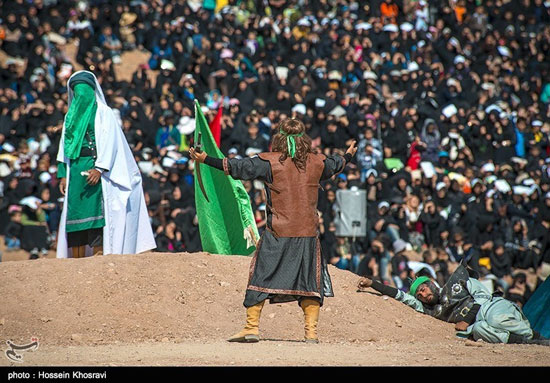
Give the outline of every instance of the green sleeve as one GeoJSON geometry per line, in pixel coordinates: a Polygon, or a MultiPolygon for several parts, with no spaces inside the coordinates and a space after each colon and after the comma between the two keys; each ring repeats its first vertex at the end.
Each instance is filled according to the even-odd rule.
{"type": "Polygon", "coordinates": [[[58,179],[62,178],[66,178],[66,164],[62,162],[58,162],[57,173],[57,177],[58,179]]]}
{"type": "Polygon", "coordinates": [[[24,226],[34,225],[35,223],[35,222],[30,220],[26,214],[22,214],[21,217],[21,224],[24,226]]]}
{"type": "Polygon", "coordinates": [[[44,221],[45,223],[47,218],[46,213],[44,210],[41,210],[37,215],[38,222],[43,223],[44,221]]]}
{"type": "Polygon", "coordinates": [[[21,220],[21,224],[24,226],[38,226],[42,224],[40,223],[46,222],[47,216],[46,217],[46,213],[43,209],[42,211],[36,214],[37,220],[38,221],[31,220],[27,214],[22,214],[21,220]]]}
{"type": "Polygon", "coordinates": [[[29,218],[28,215],[24,214],[22,214],[21,220],[21,224],[24,226],[35,226],[39,225],[40,222],[38,221],[34,221],[29,218]]]}

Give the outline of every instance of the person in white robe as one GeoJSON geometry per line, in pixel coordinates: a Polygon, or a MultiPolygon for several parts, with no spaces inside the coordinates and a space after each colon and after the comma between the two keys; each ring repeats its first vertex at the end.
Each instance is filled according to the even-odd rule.
{"type": "MultiPolygon", "coordinates": [[[[157,248],[145,202],[140,171],[114,112],[106,103],[104,95],[97,79],[93,73],[86,71],[80,71],[73,74],[69,80],[68,85],[75,76],[83,72],[87,72],[93,76],[95,83],[95,95],[97,103],[97,110],[95,116],[95,138],[96,150],[95,169],[100,169],[100,177],[105,224],[103,228],[103,254],[136,254],[157,248]]],[[[68,246],[66,230],[68,203],[64,202],[63,206],[57,241],[57,258],[65,258],[72,257],[72,252],[68,246]]],[[[65,121],[58,152],[57,161],[66,164],[66,181],[65,190],[70,190],[70,160],[64,153],[65,121]]],[[[73,90],[68,86],[68,99],[69,109],[74,96],[73,90]]],[[[91,247],[87,246],[85,256],[94,255],[91,247]]]]}

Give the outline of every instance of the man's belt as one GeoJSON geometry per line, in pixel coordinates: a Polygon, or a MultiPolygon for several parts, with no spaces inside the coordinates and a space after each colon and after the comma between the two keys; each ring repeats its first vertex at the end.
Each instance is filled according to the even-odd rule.
{"type": "Polygon", "coordinates": [[[96,158],[96,152],[95,148],[85,147],[83,147],[81,148],[80,157],[92,157],[96,158]]]}

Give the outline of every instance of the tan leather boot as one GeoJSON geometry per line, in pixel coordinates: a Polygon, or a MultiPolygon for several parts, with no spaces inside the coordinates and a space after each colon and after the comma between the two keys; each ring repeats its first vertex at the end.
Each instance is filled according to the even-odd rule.
{"type": "Polygon", "coordinates": [[[235,342],[250,343],[259,341],[259,321],[261,312],[265,301],[259,303],[246,309],[246,315],[247,317],[246,324],[243,330],[228,339],[229,342],[235,342]]]}
{"type": "Polygon", "coordinates": [[[319,317],[320,307],[320,303],[319,301],[307,298],[301,301],[300,304],[304,313],[305,329],[305,342],[310,343],[319,343],[317,332],[317,326],[319,317]]]}

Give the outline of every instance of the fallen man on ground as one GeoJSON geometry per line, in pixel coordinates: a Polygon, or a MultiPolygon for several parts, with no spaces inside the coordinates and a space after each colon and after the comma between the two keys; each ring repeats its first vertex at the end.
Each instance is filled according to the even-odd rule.
{"type": "Polygon", "coordinates": [[[504,343],[550,345],[550,340],[542,337],[539,333],[532,329],[529,322],[521,310],[516,304],[488,291],[478,280],[470,276],[465,266],[461,264],[451,276],[445,285],[441,288],[433,280],[425,276],[419,277],[412,283],[409,294],[369,278],[361,278],[358,285],[360,292],[369,287],[379,292],[406,304],[418,311],[450,323],[454,323],[459,337],[470,338],[476,341],[480,339],[489,343],[504,343]]]}

